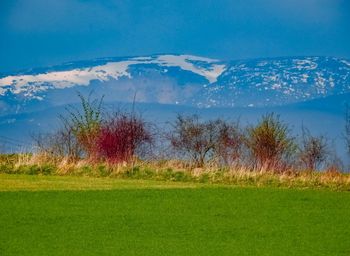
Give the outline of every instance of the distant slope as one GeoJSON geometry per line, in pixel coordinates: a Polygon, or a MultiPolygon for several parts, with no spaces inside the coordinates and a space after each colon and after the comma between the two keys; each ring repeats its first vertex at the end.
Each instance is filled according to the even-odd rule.
{"type": "Polygon", "coordinates": [[[97,95],[105,95],[107,101],[114,101],[131,102],[136,94],[137,102],[184,105],[198,107],[260,107],[277,106],[306,101],[329,96],[350,93],[350,60],[329,57],[292,57],[236,61],[228,62],[190,55],[154,55],[142,57],[108,58],[89,61],[69,63],[59,66],[26,71],[15,74],[7,74],[0,78],[0,115],[40,110],[50,107],[77,102],[76,91],[87,92],[94,90],[97,95]]]}

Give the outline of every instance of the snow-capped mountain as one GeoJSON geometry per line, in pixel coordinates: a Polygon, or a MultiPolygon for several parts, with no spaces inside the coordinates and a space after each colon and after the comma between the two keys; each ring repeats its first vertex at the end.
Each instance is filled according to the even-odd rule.
{"type": "Polygon", "coordinates": [[[52,67],[25,71],[14,74],[8,74],[0,76],[0,115],[40,110],[50,107],[77,102],[76,91],[87,92],[92,90],[99,95],[105,95],[105,101],[117,101],[128,102],[132,101],[135,94],[137,102],[183,105],[199,107],[254,107],[275,106],[295,103],[340,94],[350,93],[350,60],[331,57],[294,57],[233,61],[231,62],[189,55],[154,55],[150,56],[117,58],[108,58],[70,63],[52,67]]]}
{"type": "Polygon", "coordinates": [[[211,106],[270,106],[283,105],[305,101],[329,96],[342,94],[350,92],[350,61],[342,59],[327,57],[300,57],[296,58],[280,58],[231,62],[223,73],[218,78],[217,82],[211,85],[204,85],[207,104],[211,106]]]}

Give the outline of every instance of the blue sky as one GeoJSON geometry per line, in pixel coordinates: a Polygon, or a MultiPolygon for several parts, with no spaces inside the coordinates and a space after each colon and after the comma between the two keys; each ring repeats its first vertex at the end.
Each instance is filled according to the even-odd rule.
{"type": "Polygon", "coordinates": [[[122,1],[100,0],[0,0],[0,72],[10,72],[16,70],[57,64],[70,61],[112,56],[146,55],[157,53],[183,53],[218,58],[223,60],[281,56],[326,55],[350,58],[350,1],[344,0],[192,0],[128,0],[122,1]]]}

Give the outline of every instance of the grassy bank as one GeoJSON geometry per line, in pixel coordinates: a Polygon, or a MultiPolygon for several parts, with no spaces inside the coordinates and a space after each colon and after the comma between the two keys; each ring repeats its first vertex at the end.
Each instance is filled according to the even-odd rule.
{"type": "Polygon", "coordinates": [[[118,179],[165,181],[190,182],[194,183],[209,184],[235,185],[244,186],[269,187],[320,188],[325,188],[335,190],[350,191],[350,174],[331,170],[323,171],[312,171],[290,170],[282,173],[266,170],[252,170],[241,167],[233,168],[191,168],[178,162],[170,161],[160,161],[147,163],[143,162],[137,162],[132,165],[109,165],[105,163],[93,164],[82,161],[74,163],[39,161],[29,156],[27,160],[15,155],[4,160],[0,160],[0,173],[7,174],[22,174],[26,175],[59,176],[90,177],[108,177],[118,179]]]}
{"type": "Polygon", "coordinates": [[[134,180],[119,180],[107,178],[7,175],[1,174],[0,179],[0,203],[0,255],[215,255],[350,255],[350,194],[346,192],[334,192],[327,190],[306,190],[263,188],[244,188],[228,186],[203,185],[190,183],[134,180]]]}

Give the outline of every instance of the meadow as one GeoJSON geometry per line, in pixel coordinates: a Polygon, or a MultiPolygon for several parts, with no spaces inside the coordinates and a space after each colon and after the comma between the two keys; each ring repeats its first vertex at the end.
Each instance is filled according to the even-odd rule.
{"type": "Polygon", "coordinates": [[[100,178],[15,175],[0,174],[0,255],[215,255],[350,255],[350,194],[346,192],[338,192],[320,189],[320,190],[281,188],[259,188],[209,184],[100,178]]]}

